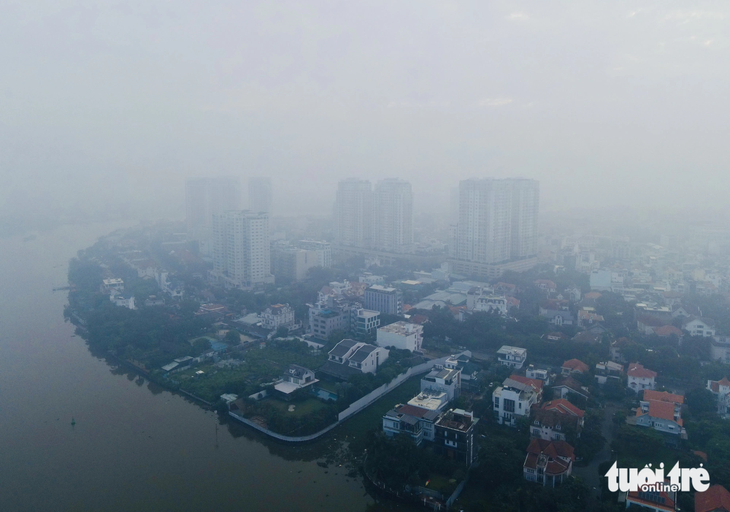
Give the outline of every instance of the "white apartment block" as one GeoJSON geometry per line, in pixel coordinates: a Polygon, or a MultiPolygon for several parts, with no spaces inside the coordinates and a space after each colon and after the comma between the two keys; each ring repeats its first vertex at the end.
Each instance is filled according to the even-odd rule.
{"type": "Polygon", "coordinates": [[[232,287],[247,288],[263,284],[273,283],[274,279],[270,271],[270,248],[268,222],[268,215],[264,213],[257,213],[245,211],[230,211],[219,214],[213,215],[213,277],[232,287]]]}
{"type": "Polygon", "coordinates": [[[377,345],[383,347],[393,347],[399,349],[409,350],[413,352],[421,349],[422,341],[423,326],[402,321],[394,323],[377,329],[377,345]]]}
{"type": "Polygon", "coordinates": [[[521,179],[472,179],[461,181],[459,187],[459,213],[452,254],[455,259],[459,260],[489,264],[496,264],[533,257],[537,254],[537,227],[539,204],[539,183],[533,180],[521,179]]]}
{"type": "Polygon", "coordinates": [[[477,311],[490,312],[494,311],[503,316],[508,316],[508,311],[507,298],[503,296],[491,295],[484,295],[475,298],[473,311],[477,311]]]}
{"type": "Polygon", "coordinates": [[[457,369],[441,368],[443,369],[435,368],[431,372],[421,379],[421,392],[432,393],[430,394],[446,393],[449,401],[459,396],[461,387],[461,370],[457,369]]]}
{"type": "Polygon", "coordinates": [[[413,197],[410,183],[402,180],[392,179],[387,179],[377,183],[373,192],[372,231],[372,245],[374,249],[394,253],[412,253],[414,248],[413,231],[413,197]]]}
{"type": "Polygon", "coordinates": [[[336,226],[336,238],[339,245],[363,248],[370,248],[372,244],[372,189],[370,181],[351,178],[339,182],[334,211],[336,226]]]}
{"type": "Polygon", "coordinates": [[[627,387],[637,393],[648,389],[651,390],[655,389],[655,380],[657,373],[651,370],[644,368],[639,362],[629,364],[627,374],[628,376],[627,387]]]}

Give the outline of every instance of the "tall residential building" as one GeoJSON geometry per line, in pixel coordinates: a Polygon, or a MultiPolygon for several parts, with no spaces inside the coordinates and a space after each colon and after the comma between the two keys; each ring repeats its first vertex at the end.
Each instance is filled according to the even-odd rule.
{"type": "Polygon", "coordinates": [[[252,177],[248,179],[249,210],[256,212],[264,212],[272,216],[273,194],[271,179],[267,177],[252,177]]]}
{"type": "Polygon", "coordinates": [[[538,216],[539,208],[539,182],[531,179],[512,179],[512,218],[511,241],[511,259],[521,259],[536,256],[538,252],[537,247],[538,216]]]}
{"type": "Polygon", "coordinates": [[[371,183],[366,180],[351,178],[339,182],[334,210],[337,241],[340,245],[362,248],[370,248],[372,244],[372,194],[371,183]]]}
{"type": "Polygon", "coordinates": [[[374,285],[365,290],[364,297],[364,304],[366,308],[390,315],[401,315],[403,307],[403,296],[401,291],[395,288],[378,285],[374,285]]]}
{"type": "Polygon", "coordinates": [[[229,286],[241,288],[249,288],[260,284],[273,283],[274,279],[270,271],[270,248],[268,222],[268,214],[243,210],[220,213],[213,216],[213,276],[229,286]]]}
{"type": "Polygon", "coordinates": [[[297,243],[291,243],[283,241],[278,241],[271,244],[272,272],[278,281],[299,281],[305,279],[310,269],[316,267],[331,267],[331,247],[329,243],[317,241],[301,241],[297,243]]]}
{"type": "Polygon", "coordinates": [[[240,180],[235,177],[213,177],[211,178],[191,178],[186,181],[186,216],[187,232],[190,239],[201,241],[208,240],[212,235],[213,215],[231,210],[236,210],[240,208],[240,180]]]}
{"type": "Polygon", "coordinates": [[[387,179],[377,183],[373,192],[372,231],[372,245],[374,249],[394,253],[413,253],[413,202],[411,184],[406,181],[395,179],[387,179]]]}
{"type": "Polygon", "coordinates": [[[537,228],[539,204],[539,182],[527,179],[487,179],[461,180],[459,188],[459,209],[458,222],[453,235],[451,254],[453,272],[497,278],[504,270],[525,270],[534,264],[537,253],[537,228]]]}

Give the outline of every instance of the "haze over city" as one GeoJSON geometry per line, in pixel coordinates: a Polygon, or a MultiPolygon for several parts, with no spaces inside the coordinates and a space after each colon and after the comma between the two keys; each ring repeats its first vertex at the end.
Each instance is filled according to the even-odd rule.
{"type": "Polygon", "coordinates": [[[448,210],[448,190],[465,178],[522,176],[541,181],[543,211],[577,208],[696,209],[725,210],[728,121],[728,5],[709,2],[632,2],[549,4],[542,2],[369,2],[213,3],[179,2],[97,3],[58,1],[5,3],[0,18],[0,62],[4,74],[0,90],[0,210],[6,218],[77,209],[92,215],[121,207],[142,216],[182,218],[186,177],[219,175],[268,176],[273,178],[278,215],[330,214],[338,181],[351,176],[376,180],[393,176],[413,182],[415,212],[448,210]]]}

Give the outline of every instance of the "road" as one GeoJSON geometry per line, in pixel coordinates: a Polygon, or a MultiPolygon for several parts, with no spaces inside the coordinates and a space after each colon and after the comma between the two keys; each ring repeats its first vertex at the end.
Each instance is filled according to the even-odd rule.
{"type": "Polygon", "coordinates": [[[612,421],[615,413],[620,407],[614,403],[607,403],[603,409],[602,435],[607,440],[603,447],[594,458],[589,465],[582,467],[574,467],[573,474],[581,478],[589,487],[593,488],[596,497],[600,497],[600,485],[602,476],[598,475],[598,465],[611,459],[611,443],[613,435],[612,421]]]}

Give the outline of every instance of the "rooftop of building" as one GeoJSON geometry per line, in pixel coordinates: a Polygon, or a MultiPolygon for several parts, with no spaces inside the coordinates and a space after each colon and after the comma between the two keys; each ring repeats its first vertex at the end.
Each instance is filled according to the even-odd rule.
{"type": "Polygon", "coordinates": [[[422,326],[412,323],[403,321],[399,321],[379,328],[378,329],[379,332],[385,332],[397,334],[402,335],[408,335],[412,334],[418,330],[423,330],[422,326]]]}

